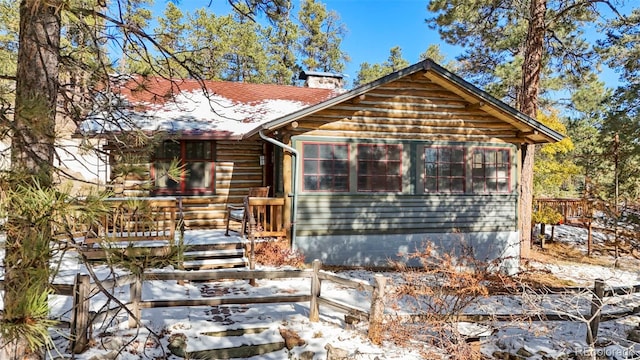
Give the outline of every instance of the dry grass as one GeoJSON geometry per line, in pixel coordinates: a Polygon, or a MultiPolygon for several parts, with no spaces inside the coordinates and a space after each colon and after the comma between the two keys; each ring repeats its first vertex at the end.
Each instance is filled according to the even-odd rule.
{"type": "Polygon", "coordinates": [[[520,284],[524,284],[528,287],[537,289],[544,288],[574,287],[580,285],[575,282],[571,280],[565,279],[560,278],[553,274],[549,271],[537,270],[530,270],[518,275],[517,280],[520,284]]]}
{"type": "Polygon", "coordinates": [[[530,260],[533,260],[544,263],[551,263],[555,264],[560,263],[573,263],[606,266],[612,266],[613,264],[612,260],[606,257],[596,255],[588,256],[582,251],[571,245],[559,242],[550,242],[546,244],[544,249],[536,248],[531,252],[530,260]]]}

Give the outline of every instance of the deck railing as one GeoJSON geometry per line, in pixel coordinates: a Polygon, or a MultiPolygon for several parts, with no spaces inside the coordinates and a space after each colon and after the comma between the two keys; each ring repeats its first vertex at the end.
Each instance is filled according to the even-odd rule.
{"type": "Polygon", "coordinates": [[[176,198],[110,198],[105,200],[109,209],[96,224],[92,224],[83,241],[87,244],[105,241],[125,241],[158,240],[174,241],[178,220],[178,203],[176,198]]]}
{"type": "Polygon", "coordinates": [[[593,210],[593,202],[587,199],[550,198],[540,198],[534,200],[534,209],[540,209],[544,207],[552,208],[563,216],[563,223],[569,223],[579,221],[584,221],[592,218],[593,210]]]}
{"type": "Polygon", "coordinates": [[[283,226],[283,218],[284,198],[254,197],[250,197],[248,205],[249,209],[249,233],[250,237],[258,238],[267,237],[282,237],[286,236],[286,232],[283,226]]]}
{"type": "MultiPolygon", "coordinates": [[[[180,226],[182,215],[190,203],[184,199],[169,197],[141,197],[139,198],[109,198],[104,200],[107,205],[108,211],[93,222],[82,220],[83,216],[66,215],[69,219],[64,222],[73,228],[65,232],[72,232],[74,237],[80,239],[86,244],[92,244],[104,241],[121,242],[162,240],[171,242],[175,239],[176,231],[180,226]]],[[[254,215],[249,218],[249,235],[255,238],[274,237],[282,237],[286,236],[283,219],[285,198],[255,197],[250,199],[249,212],[254,215]]],[[[220,217],[219,226],[212,224],[205,228],[221,228],[224,219],[220,217]]],[[[57,228],[56,235],[65,236],[61,230],[57,228]]]]}

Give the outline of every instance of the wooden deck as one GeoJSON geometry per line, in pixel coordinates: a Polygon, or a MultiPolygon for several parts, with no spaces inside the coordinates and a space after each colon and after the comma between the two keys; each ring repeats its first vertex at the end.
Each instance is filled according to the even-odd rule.
{"type": "Polygon", "coordinates": [[[563,216],[563,224],[584,224],[592,222],[594,212],[596,208],[596,204],[593,200],[586,199],[554,198],[542,198],[534,200],[534,210],[546,207],[553,209],[563,216]]]}
{"type": "MultiPolygon", "coordinates": [[[[107,247],[111,251],[121,251],[123,256],[152,256],[163,257],[171,253],[173,246],[177,245],[180,238],[189,234],[189,239],[184,241],[185,250],[183,264],[185,268],[196,268],[203,269],[221,267],[246,266],[252,242],[257,239],[283,237],[287,235],[283,225],[284,198],[251,198],[250,207],[259,207],[265,216],[250,220],[248,241],[239,236],[224,236],[223,228],[197,227],[186,227],[184,221],[185,203],[184,199],[169,197],[161,198],[110,198],[105,200],[107,211],[89,222],[80,210],[78,214],[65,214],[60,226],[54,227],[54,237],[68,240],[71,236],[75,242],[81,245],[82,252],[90,260],[100,261],[105,259],[107,247]],[[207,235],[199,234],[198,239],[194,238],[194,231],[205,231],[207,235]]],[[[197,202],[200,207],[202,202],[197,202]]]]}

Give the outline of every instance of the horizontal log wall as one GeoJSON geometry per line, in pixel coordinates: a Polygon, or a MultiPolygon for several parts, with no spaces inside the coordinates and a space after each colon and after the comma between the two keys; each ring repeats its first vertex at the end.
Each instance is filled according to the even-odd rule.
{"type": "Polygon", "coordinates": [[[259,162],[259,157],[262,153],[262,142],[217,141],[216,149],[215,196],[204,196],[198,197],[194,196],[182,197],[182,214],[185,220],[185,225],[188,229],[201,228],[224,228],[227,204],[242,205],[243,197],[247,195],[249,187],[263,186],[263,169],[259,162]]]}
{"type": "Polygon", "coordinates": [[[480,141],[519,143],[522,139],[518,137],[519,129],[485,112],[461,97],[431,81],[421,73],[416,74],[382,86],[346,102],[318,112],[298,121],[298,127],[293,130],[293,135],[312,135],[334,137],[375,138],[386,138],[419,140],[480,141]]]}

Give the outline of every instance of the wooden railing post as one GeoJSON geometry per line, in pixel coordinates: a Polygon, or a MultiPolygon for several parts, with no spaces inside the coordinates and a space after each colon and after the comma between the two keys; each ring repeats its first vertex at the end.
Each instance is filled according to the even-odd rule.
{"type": "Polygon", "coordinates": [[[604,292],[604,288],[605,282],[601,279],[596,279],[594,285],[593,295],[591,303],[591,307],[590,316],[588,323],[586,341],[589,346],[592,346],[595,342],[597,338],[598,331],[600,320],[601,310],[603,303],[604,292]]]}
{"type": "Polygon", "coordinates": [[[70,330],[70,348],[74,354],[78,354],[84,352],[88,345],[88,340],[89,312],[90,306],[89,302],[90,282],[90,277],[87,275],[77,274],[75,278],[73,292],[73,307],[70,330]]]}
{"type": "Polygon", "coordinates": [[[372,298],[369,321],[368,337],[370,341],[375,344],[382,344],[382,333],[384,313],[384,298],[385,294],[386,278],[380,274],[376,274],[374,278],[375,282],[374,292],[373,290],[372,298]]]}
{"type": "Polygon", "coordinates": [[[138,322],[141,318],[141,312],[140,303],[142,299],[142,275],[137,275],[134,282],[130,284],[130,303],[129,307],[131,314],[129,315],[128,324],[129,328],[135,328],[138,324],[138,322]]]}
{"type": "Polygon", "coordinates": [[[321,282],[319,276],[319,272],[321,268],[322,263],[319,259],[315,259],[312,264],[313,274],[311,280],[311,295],[309,317],[310,322],[319,322],[319,298],[321,294],[321,282]]]}

